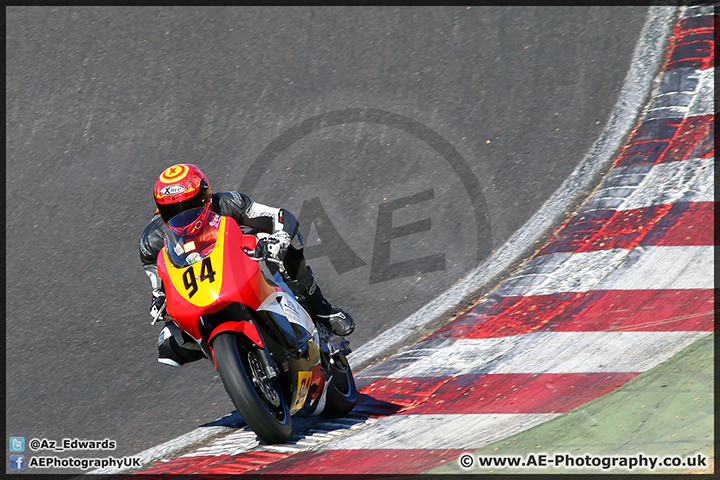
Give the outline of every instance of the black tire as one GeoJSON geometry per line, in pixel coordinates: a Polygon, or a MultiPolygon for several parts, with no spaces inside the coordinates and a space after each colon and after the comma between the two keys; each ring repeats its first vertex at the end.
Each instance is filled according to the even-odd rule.
{"type": "Polygon", "coordinates": [[[253,349],[238,341],[238,335],[232,332],[226,332],[219,335],[212,341],[217,369],[226,390],[236,408],[249,427],[266,443],[282,443],[290,436],[292,429],[292,422],[285,399],[277,379],[269,382],[260,378],[256,375],[259,359],[253,349]]]}
{"type": "Polygon", "coordinates": [[[329,365],[329,371],[331,375],[330,383],[327,390],[326,403],[325,407],[320,415],[327,418],[336,418],[346,416],[354,407],[357,400],[357,391],[352,371],[344,355],[335,355],[329,365]]]}

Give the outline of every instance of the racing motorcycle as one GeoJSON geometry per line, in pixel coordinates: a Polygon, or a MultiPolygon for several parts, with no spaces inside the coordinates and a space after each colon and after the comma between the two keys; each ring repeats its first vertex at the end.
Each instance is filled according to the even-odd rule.
{"type": "Polygon", "coordinates": [[[212,359],[230,399],[249,427],[266,443],[283,443],[292,432],[292,415],[299,414],[338,417],[348,414],[356,403],[357,392],[351,368],[346,358],[350,351],[348,341],[312,321],[302,296],[296,296],[284,280],[282,262],[272,258],[255,258],[258,236],[244,232],[233,218],[215,214],[200,234],[191,235],[180,232],[187,219],[197,217],[198,212],[193,209],[178,215],[169,221],[166,230],[165,246],[158,258],[158,271],[165,285],[166,300],[165,309],[174,322],[197,342],[207,358],[212,359]]]}

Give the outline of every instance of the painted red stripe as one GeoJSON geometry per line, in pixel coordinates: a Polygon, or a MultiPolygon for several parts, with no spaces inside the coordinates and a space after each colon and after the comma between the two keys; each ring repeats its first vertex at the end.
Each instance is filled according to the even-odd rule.
{"type": "Polygon", "coordinates": [[[714,26],[714,22],[717,23],[718,17],[714,15],[698,15],[696,16],[691,16],[681,19],[675,28],[679,35],[684,35],[699,30],[713,30],[714,26]]]}
{"type": "Polygon", "coordinates": [[[715,202],[698,202],[694,203],[680,203],[674,204],[669,212],[658,222],[654,226],[640,242],[640,246],[672,246],[695,245],[715,245],[714,232],[714,210],[715,202]]]}
{"type": "Polygon", "coordinates": [[[138,474],[184,474],[188,473],[224,475],[240,474],[256,470],[293,454],[257,451],[250,451],[239,455],[227,455],[192,457],[177,458],[168,462],[160,462],[145,470],[138,472],[138,474]]]}
{"type": "Polygon", "coordinates": [[[643,122],[632,134],[628,143],[623,149],[614,166],[616,168],[630,165],[653,164],[675,161],[680,161],[698,158],[708,158],[714,156],[714,115],[693,116],[682,119],[654,119],[643,122]]]}
{"type": "Polygon", "coordinates": [[[565,252],[583,252],[622,248],[630,249],[639,246],[669,246],[714,245],[714,202],[684,202],[671,205],[655,205],[644,208],[619,211],[607,209],[580,213],[564,225],[537,255],[565,252]]]}
{"type": "Polygon", "coordinates": [[[381,449],[379,450],[341,450],[307,451],[299,453],[288,459],[269,466],[258,473],[303,475],[304,474],[321,475],[325,474],[329,475],[398,474],[408,475],[421,473],[447,462],[456,460],[464,453],[471,453],[467,450],[445,449],[426,450],[414,449],[401,450],[397,449],[381,449]]]}
{"type": "Polygon", "coordinates": [[[398,405],[400,414],[514,414],[518,413],[533,414],[566,412],[593,399],[609,393],[639,374],[638,373],[589,373],[535,374],[531,373],[515,374],[471,374],[452,377],[424,377],[379,379],[363,388],[362,392],[376,401],[398,405]]]}
{"type": "Polygon", "coordinates": [[[196,473],[205,466],[224,459],[230,457],[230,455],[220,455],[222,456],[202,457],[186,457],[178,458],[165,462],[159,462],[147,469],[137,472],[137,474],[164,474],[171,473],[175,474],[192,473],[196,473]]]}
{"type": "Polygon", "coordinates": [[[443,338],[486,338],[516,335],[544,331],[713,331],[714,309],[714,291],[710,289],[682,289],[678,290],[601,290],[585,292],[569,292],[547,295],[500,297],[489,297],[487,301],[473,308],[428,337],[428,339],[443,338]]]}
{"type": "Polygon", "coordinates": [[[681,68],[712,68],[714,64],[714,47],[715,41],[714,34],[717,30],[718,16],[706,15],[685,18],[674,27],[673,35],[669,49],[669,58],[665,71],[681,68]]]}
{"type": "Polygon", "coordinates": [[[657,163],[688,160],[698,158],[708,158],[714,156],[714,115],[710,114],[698,116],[688,117],[683,120],[676,133],[671,140],[670,144],[667,149],[659,159],[657,163]]]}

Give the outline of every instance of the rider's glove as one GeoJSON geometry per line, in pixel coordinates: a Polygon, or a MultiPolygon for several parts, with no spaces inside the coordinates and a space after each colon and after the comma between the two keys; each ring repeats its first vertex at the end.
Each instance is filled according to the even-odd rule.
{"type": "Polygon", "coordinates": [[[255,250],[255,257],[265,259],[263,260],[268,260],[268,258],[278,259],[281,251],[289,246],[291,241],[289,234],[283,231],[281,231],[258,240],[255,250]]]}
{"type": "Polygon", "coordinates": [[[166,297],[165,293],[158,290],[154,290],[152,296],[151,306],[150,310],[150,314],[153,318],[152,324],[154,324],[158,321],[162,321],[165,315],[166,297]]]}

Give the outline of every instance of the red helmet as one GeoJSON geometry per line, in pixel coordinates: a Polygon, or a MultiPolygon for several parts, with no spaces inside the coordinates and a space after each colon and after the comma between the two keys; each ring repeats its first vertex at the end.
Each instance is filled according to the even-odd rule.
{"type": "Polygon", "coordinates": [[[195,224],[193,230],[199,230],[203,224],[197,225],[198,220],[204,222],[209,216],[211,209],[211,194],[209,182],[206,176],[196,165],[186,164],[178,164],[170,167],[160,174],[156,183],[154,190],[155,201],[159,212],[163,220],[166,224],[175,216],[193,209],[197,209],[197,215],[183,220],[186,226],[195,224]]]}

